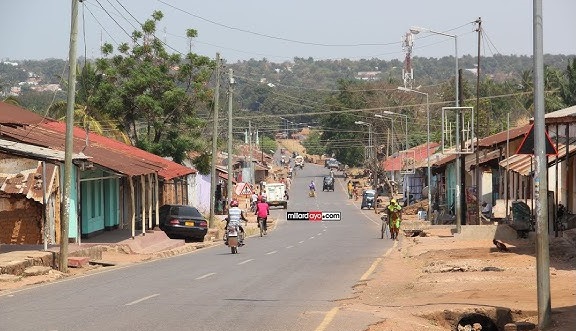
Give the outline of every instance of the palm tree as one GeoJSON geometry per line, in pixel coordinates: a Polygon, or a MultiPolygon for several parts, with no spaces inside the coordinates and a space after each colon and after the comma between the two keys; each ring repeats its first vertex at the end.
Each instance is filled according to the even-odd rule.
{"type": "MultiPolygon", "coordinates": [[[[91,112],[88,106],[83,105],[76,103],[74,109],[74,124],[83,128],[87,131],[93,132],[103,136],[106,136],[125,143],[131,146],[131,142],[128,136],[118,128],[116,121],[110,119],[106,116],[100,113],[95,116],[91,115],[91,112]]],[[[49,109],[48,113],[50,117],[56,118],[61,121],[66,120],[67,102],[63,101],[54,103],[49,109]]]]}

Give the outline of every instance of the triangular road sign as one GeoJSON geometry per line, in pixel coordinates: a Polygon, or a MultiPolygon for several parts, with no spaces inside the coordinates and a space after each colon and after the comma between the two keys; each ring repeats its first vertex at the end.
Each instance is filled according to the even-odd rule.
{"type": "Polygon", "coordinates": [[[246,182],[244,182],[238,184],[235,190],[236,192],[236,194],[243,195],[251,195],[253,192],[251,184],[246,182]]]}
{"type": "MultiPolygon", "coordinates": [[[[521,154],[534,155],[534,124],[532,124],[528,132],[525,136],[522,142],[516,152],[516,154],[521,154]]],[[[557,151],[549,136],[547,131],[545,131],[546,140],[546,155],[556,155],[557,151]]]]}

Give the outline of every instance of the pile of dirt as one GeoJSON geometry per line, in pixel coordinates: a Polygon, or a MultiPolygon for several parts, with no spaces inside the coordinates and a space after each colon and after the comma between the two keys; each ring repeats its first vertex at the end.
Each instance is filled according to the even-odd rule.
{"type": "Polygon", "coordinates": [[[404,207],[403,208],[403,215],[417,215],[419,211],[426,211],[428,207],[428,200],[426,199],[417,202],[411,205],[404,207]]]}

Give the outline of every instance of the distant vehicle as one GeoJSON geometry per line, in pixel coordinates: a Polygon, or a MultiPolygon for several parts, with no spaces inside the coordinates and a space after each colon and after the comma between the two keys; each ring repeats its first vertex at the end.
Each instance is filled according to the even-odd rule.
{"type": "Polygon", "coordinates": [[[323,191],[334,191],[334,178],[330,176],[325,176],[323,179],[323,191]]]}
{"type": "Polygon", "coordinates": [[[300,169],[302,169],[304,165],[304,160],[303,156],[299,155],[294,158],[294,167],[300,167],[300,169]]]}
{"type": "Polygon", "coordinates": [[[362,209],[366,208],[371,209],[375,208],[377,194],[375,190],[365,190],[363,193],[362,198],[361,209],[362,209]]]}
{"type": "Polygon", "coordinates": [[[191,206],[183,205],[168,204],[160,207],[159,212],[160,221],[159,224],[160,229],[164,231],[169,237],[179,237],[203,240],[208,230],[208,222],[196,208],[191,206]]]}
{"type": "Polygon", "coordinates": [[[287,202],[285,192],[286,192],[286,188],[285,184],[281,183],[266,183],[265,187],[266,195],[266,201],[269,206],[283,206],[284,209],[287,209],[287,202]]]}
{"type": "Polygon", "coordinates": [[[327,168],[337,170],[340,168],[340,162],[334,159],[327,162],[327,168]]]}
{"type": "Polygon", "coordinates": [[[327,158],[329,159],[325,159],[325,168],[329,168],[329,164],[332,162],[337,161],[336,159],[332,158],[327,158]]]}

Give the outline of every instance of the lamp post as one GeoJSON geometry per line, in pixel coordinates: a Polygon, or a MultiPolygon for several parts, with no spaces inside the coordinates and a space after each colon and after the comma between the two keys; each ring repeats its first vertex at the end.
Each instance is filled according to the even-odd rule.
{"type": "Polygon", "coordinates": [[[369,149],[368,158],[368,163],[373,167],[372,182],[373,188],[375,188],[377,184],[376,178],[376,174],[377,172],[374,165],[374,159],[373,146],[372,129],[372,125],[373,124],[362,121],[355,121],[354,123],[358,125],[363,125],[368,126],[369,139],[368,140],[368,151],[369,149]]]}
{"type": "Polygon", "coordinates": [[[427,177],[428,195],[428,199],[427,218],[430,219],[430,211],[431,211],[430,207],[432,202],[431,189],[431,174],[430,157],[429,153],[430,149],[430,124],[429,101],[429,94],[427,93],[418,91],[403,87],[398,87],[398,90],[407,92],[411,92],[420,94],[426,96],[426,101],[427,123],[427,139],[426,146],[427,168],[427,177]]]}
{"type": "MultiPolygon", "coordinates": [[[[459,108],[459,86],[458,81],[459,74],[457,38],[457,35],[454,35],[436,31],[430,29],[419,27],[411,27],[409,31],[413,34],[417,34],[421,32],[427,32],[454,38],[455,62],[455,106],[459,108]]],[[[456,227],[456,232],[461,233],[462,216],[461,209],[462,211],[461,200],[461,188],[462,176],[461,172],[462,164],[459,154],[456,160],[456,188],[455,197],[456,227]]],[[[460,138],[458,138],[456,150],[460,152],[460,138]]],[[[457,121],[460,122],[460,116],[457,116],[457,121]]],[[[460,137],[458,131],[456,137],[460,137]]],[[[458,109],[458,115],[461,113],[458,109]]]]}
{"type": "Polygon", "coordinates": [[[373,157],[373,153],[372,148],[373,148],[372,137],[372,125],[373,124],[362,121],[355,121],[354,123],[358,125],[363,125],[368,126],[369,139],[368,140],[368,150],[369,148],[368,158],[370,161],[373,157]]]}
{"type": "MultiPolygon", "coordinates": [[[[394,116],[400,116],[405,118],[405,151],[407,151],[409,147],[408,144],[408,116],[404,114],[397,113],[389,111],[382,111],[382,115],[383,114],[394,116]]],[[[405,186],[407,187],[407,193],[406,191],[407,199],[407,205],[410,205],[409,190],[409,186],[405,186]]],[[[383,118],[383,116],[381,115],[375,114],[375,117],[383,118]]],[[[405,176],[406,178],[406,173],[405,176]]]]}

